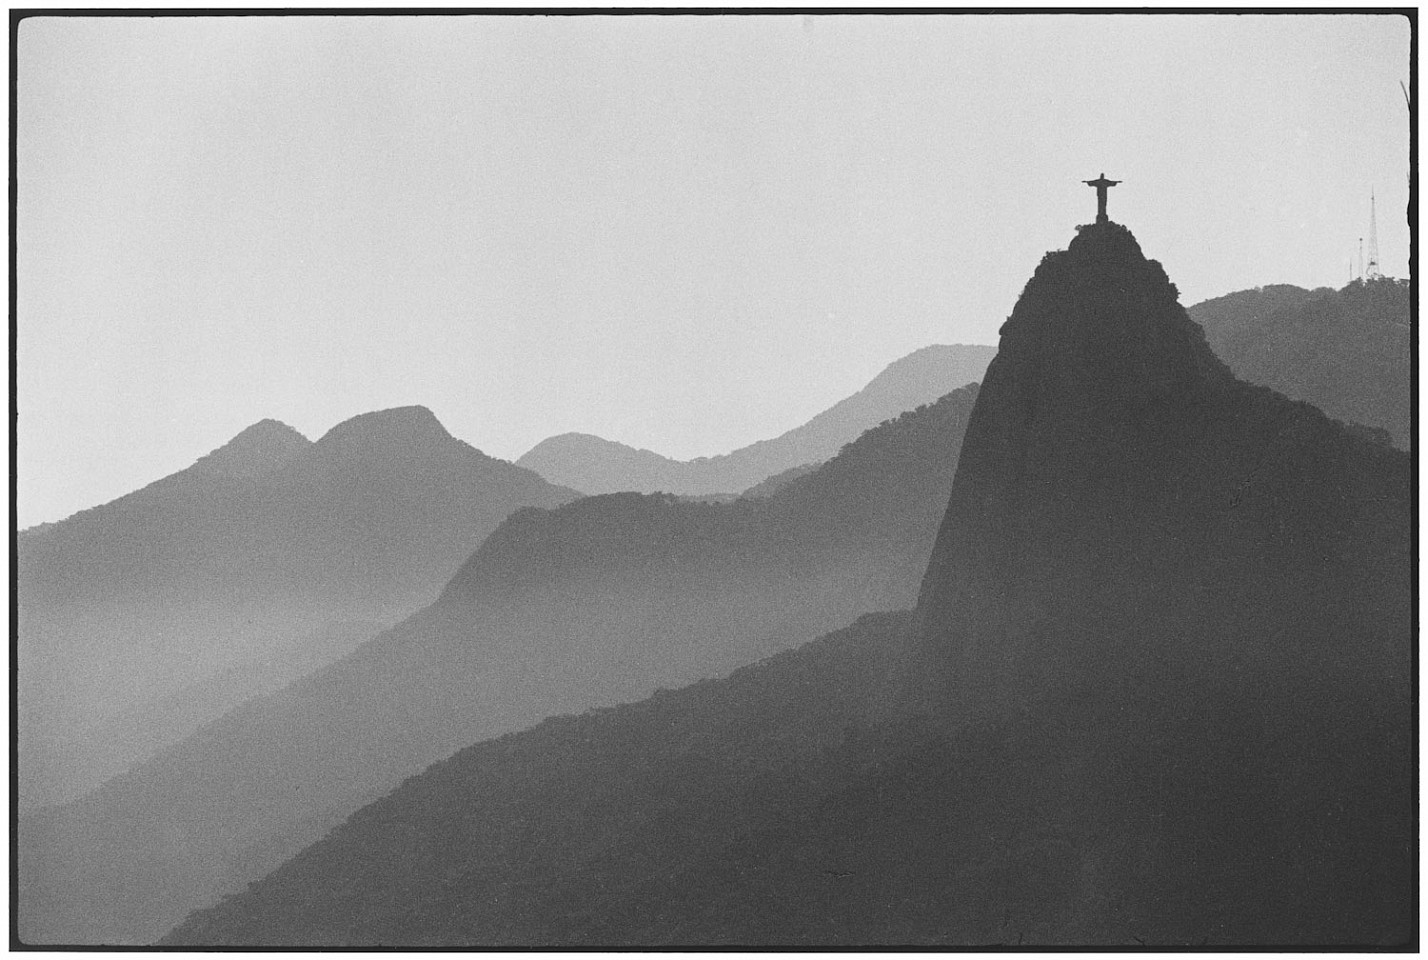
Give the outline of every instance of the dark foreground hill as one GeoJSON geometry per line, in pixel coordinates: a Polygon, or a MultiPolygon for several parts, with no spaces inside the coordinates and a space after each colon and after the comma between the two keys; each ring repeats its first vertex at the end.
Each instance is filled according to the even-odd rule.
{"type": "Polygon", "coordinates": [[[1174,287],[1122,226],[1085,227],[1066,251],[1048,254],[1018,301],[972,417],[944,522],[912,616],[863,619],[848,630],[718,681],[475,745],[408,781],[239,896],[194,915],[165,940],[174,944],[694,945],[831,944],[1413,945],[1417,931],[1412,685],[1411,466],[1407,455],[1361,438],[1313,408],[1233,379],[1178,303],[1174,287]]]}
{"type": "Polygon", "coordinates": [[[883,421],[932,401],[959,387],[979,380],[996,350],[989,345],[930,345],[890,364],[860,391],[841,401],[804,424],[773,439],[758,442],[724,455],[681,461],[586,434],[569,433],[544,440],[516,462],[555,482],[592,494],[626,491],[665,492],[688,495],[728,494],[744,490],[786,470],[826,460],[836,454],[842,446],[883,421]]]}
{"type": "Polygon", "coordinates": [[[672,496],[625,494],[586,498],[552,511],[520,510],[489,537],[453,579],[436,604],[331,666],[269,697],[250,702],[78,802],[21,819],[20,935],[28,942],[146,943],[162,935],[192,909],[215,902],[269,871],[365,803],[462,746],[566,712],[645,697],[655,690],[718,675],[847,623],[862,612],[912,603],[952,482],[962,435],[977,392],[973,385],[868,432],[815,472],[792,480],[770,496],[724,504],[685,503],[672,496]]]}
{"type": "Polygon", "coordinates": [[[1276,285],[1234,293],[1189,307],[1190,316],[1204,327],[1209,344],[1237,376],[1313,404],[1335,418],[1387,431],[1395,445],[1407,449],[1411,442],[1411,340],[1410,291],[1407,281],[1384,278],[1352,283],[1340,290],[1322,288],[1311,291],[1289,285],[1276,285]]]}
{"type": "Polygon", "coordinates": [[[485,455],[449,434],[426,408],[407,407],[361,415],[338,425],[314,443],[274,420],[259,422],[190,467],[107,504],[19,536],[20,791],[29,800],[57,802],[90,788],[227,707],[246,691],[231,689],[206,705],[189,698],[181,711],[118,743],[104,732],[186,689],[192,694],[216,688],[206,680],[261,675],[281,683],[349,651],[357,642],[330,625],[357,620],[391,623],[430,601],[487,534],[520,506],[554,506],[578,496],[527,470],[485,455]]]}

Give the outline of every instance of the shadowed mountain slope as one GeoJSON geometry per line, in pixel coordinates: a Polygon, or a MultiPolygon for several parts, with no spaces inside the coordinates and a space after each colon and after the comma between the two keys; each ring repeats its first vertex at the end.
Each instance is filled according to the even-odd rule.
{"type": "Polygon", "coordinates": [[[758,442],[724,455],[680,461],[587,434],[569,433],[546,439],[516,461],[554,482],[592,494],[628,491],[703,495],[736,493],[792,468],[826,460],[862,432],[905,411],[933,401],[956,388],[979,380],[996,349],[985,345],[934,345],[919,350],[889,365],[863,389],[780,437],[758,442]]]}
{"type": "Polygon", "coordinates": [[[1339,291],[1323,288],[1311,291],[1283,284],[1239,292],[1191,306],[1188,314],[1203,327],[1210,345],[1237,376],[1315,405],[1334,418],[1388,431],[1394,445],[1407,449],[1411,441],[1411,336],[1410,295],[1408,281],[1385,279],[1353,282],[1339,291]]]}
{"type": "Polygon", "coordinates": [[[1052,623],[1062,632],[1077,609],[1067,585],[1085,587],[1088,612],[1098,596],[1115,603],[1093,611],[1099,635],[1146,618],[1182,617],[1197,652],[1237,658],[1270,657],[1276,647],[1259,635],[1293,637],[1294,657],[1345,650],[1343,630],[1358,635],[1351,655],[1334,669],[1401,682],[1408,634],[1402,632],[1408,586],[1410,460],[1394,450],[1365,443],[1315,408],[1234,379],[1175,300],[1175,288],[1122,227],[1086,229],[1066,252],[1046,257],[1002,331],[1001,349],[969,433],[969,448],[921,594],[919,612],[929,633],[959,637],[957,674],[976,672],[981,648],[968,646],[974,636],[995,660],[1014,656],[1050,665],[1053,649],[1024,648],[1007,640],[1052,623]],[[999,626],[978,624],[983,607],[999,626]]]}
{"type": "MultiPolygon", "coordinates": [[[[366,414],[337,425],[315,444],[275,420],[261,421],[191,466],[126,496],[20,536],[18,574],[22,792],[29,800],[63,800],[95,785],[188,728],[159,725],[151,738],[138,734],[125,749],[101,736],[111,723],[222,673],[240,676],[260,664],[267,677],[287,679],[351,650],[353,643],[323,644],[314,639],[332,623],[360,619],[389,623],[430,601],[470,552],[512,511],[523,506],[553,506],[578,496],[526,470],[487,456],[449,435],[428,410],[411,407],[366,414]]],[[[191,702],[184,714],[193,720],[215,716],[241,691],[231,690],[211,706],[191,702]]]]}
{"type": "Polygon", "coordinates": [[[781,489],[793,480],[811,473],[818,468],[819,464],[815,463],[809,463],[786,470],[774,475],[759,483],[743,491],[740,496],[751,498],[760,498],[769,496],[781,489]]]}
{"type": "Polygon", "coordinates": [[[723,504],[685,503],[670,495],[619,494],[578,500],[556,510],[519,510],[484,541],[434,605],[325,669],[262,700],[252,701],[79,801],[26,818],[21,825],[21,935],[27,942],[150,943],[184,916],[267,872],[365,803],[462,746],[566,712],[647,696],[656,689],[720,674],[848,622],[862,612],[912,603],[944,507],[976,387],[970,386],[868,432],[812,474],[792,480],[770,497],[723,504]]]}
{"type": "Polygon", "coordinates": [[[1414,768],[1411,691],[1411,465],[1407,455],[1362,439],[1313,408],[1233,379],[1178,303],[1174,287],[1122,226],[1085,227],[1067,249],[1045,257],[1012,313],[970,421],[950,501],[913,615],[876,617],[728,678],[475,745],[413,778],[239,896],[194,915],[166,939],[173,944],[791,945],[931,944],[1410,944],[1416,940],[1414,768]]]}

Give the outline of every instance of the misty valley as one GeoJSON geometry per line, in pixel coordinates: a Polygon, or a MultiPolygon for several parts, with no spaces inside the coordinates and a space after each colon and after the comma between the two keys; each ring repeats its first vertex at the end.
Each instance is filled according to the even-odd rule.
{"type": "Polygon", "coordinates": [[[27,945],[582,947],[736,946],[1403,945],[1416,939],[1411,330],[1408,282],[1367,276],[1340,289],[1266,285],[1183,307],[1174,283],[1124,226],[1099,218],[1041,260],[992,345],[931,345],[892,363],[862,389],[791,431],[719,456],[683,461],[586,434],[553,435],[513,463],[485,455],[419,405],[361,413],[313,440],[274,419],[258,422],[186,468],[109,503],[18,533],[18,940],[27,945]]]}

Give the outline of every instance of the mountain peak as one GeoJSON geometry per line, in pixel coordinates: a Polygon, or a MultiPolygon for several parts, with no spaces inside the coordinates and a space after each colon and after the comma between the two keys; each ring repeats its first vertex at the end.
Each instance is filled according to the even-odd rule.
{"type": "Polygon", "coordinates": [[[266,418],[246,428],[225,444],[196,461],[194,467],[209,472],[229,476],[251,477],[268,473],[281,467],[297,454],[311,446],[312,442],[294,428],[272,418],[266,418]]]}
{"type": "Polygon", "coordinates": [[[1042,402],[1073,403],[1066,413],[1080,415],[1090,401],[1102,404],[1114,398],[1184,395],[1231,381],[1230,372],[1208,347],[1203,333],[1179,304],[1177,289],[1158,262],[1145,257],[1130,229],[1109,221],[1082,227],[1067,249],[1046,254],[1001,331],[1000,351],[990,370],[1022,367],[1021,389],[1029,391],[1042,402]]]}
{"type": "Polygon", "coordinates": [[[334,426],[317,443],[324,448],[366,448],[450,443],[454,439],[429,409],[418,404],[370,412],[353,417],[334,426]]]}
{"type": "Polygon", "coordinates": [[[1189,431],[1211,401],[1236,383],[1226,367],[1211,352],[1200,329],[1180,306],[1176,289],[1159,263],[1145,257],[1131,231],[1117,223],[1105,222],[1081,227],[1067,249],[1046,253],[1002,327],[998,353],[989,365],[971,422],[943,528],[924,582],[920,608],[929,623],[947,621],[958,604],[976,606],[974,594],[993,609],[1016,557],[1015,542],[1044,524],[1045,549],[1068,552],[1074,540],[1070,531],[1093,527],[1097,511],[1118,510],[1123,513],[1159,488],[1167,465],[1154,453],[1174,435],[1189,431]],[[1137,477],[1109,501],[1101,477],[1113,471],[1137,477]]]}
{"type": "MultiPolygon", "coordinates": [[[[1131,662],[1130,654],[1086,646],[1077,652],[1046,642],[1047,624],[1058,624],[1058,634],[1116,635],[1109,624],[1117,616],[1146,619],[1154,608],[1197,607],[1197,634],[1229,637],[1242,628],[1233,605],[1201,602],[1243,587],[1256,570],[1291,570],[1305,558],[1333,555],[1338,538],[1354,537],[1352,502],[1397,499],[1400,469],[1314,409],[1237,380],[1212,352],[1159,263],[1145,257],[1131,232],[1116,223],[1083,227],[1067,249],[1046,254],[1002,328],[999,352],[989,367],[970,422],[943,525],[919,594],[919,634],[952,671],[959,694],[999,703],[1032,672],[1131,662]]],[[[1281,604],[1285,623],[1296,620],[1302,585],[1289,576],[1254,586],[1261,611],[1281,604]]]]}
{"type": "Polygon", "coordinates": [[[572,449],[616,447],[639,452],[652,453],[617,441],[611,441],[592,434],[580,432],[567,432],[547,438],[536,445],[529,453],[533,453],[541,448],[561,446],[572,449]]]}
{"type": "Polygon", "coordinates": [[[296,442],[299,446],[310,441],[298,430],[278,420],[271,418],[264,418],[251,425],[235,436],[234,440],[245,438],[284,438],[296,442]]]}
{"type": "Polygon", "coordinates": [[[633,490],[650,493],[660,491],[690,495],[727,494],[748,489],[791,468],[826,461],[864,431],[980,379],[996,350],[991,345],[928,345],[889,364],[860,390],[787,432],[720,455],[677,461],[653,452],[582,433],[565,433],[540,442],[517,461],[518,465],[532,469],[550,481],[595,494],[633,490]]]}
{"type": "Polygon", "coordinates": [[[549,482],[579,490],[585,493],[609,493],[636,490],[650,492],[664,490],[686,492],[678,480],[691,470],[690,464],[671,460],[656,453],[585,433],[567,432],[543,440],[516,461],[517,466],[533,471],[549,482]]]}

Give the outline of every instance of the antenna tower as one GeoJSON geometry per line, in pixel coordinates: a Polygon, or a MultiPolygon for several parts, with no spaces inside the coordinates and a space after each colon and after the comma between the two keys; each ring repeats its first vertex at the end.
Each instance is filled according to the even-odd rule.
{"type": "Polygon", "coordinates": [[[1368,259],[1366,267],[1366,279],[1379,279],[1382,275],[1380,271],[1376,219],[1376,203],[1373,192],[1371,190],[1371,212],[1368,251],[1368,259]]]}

